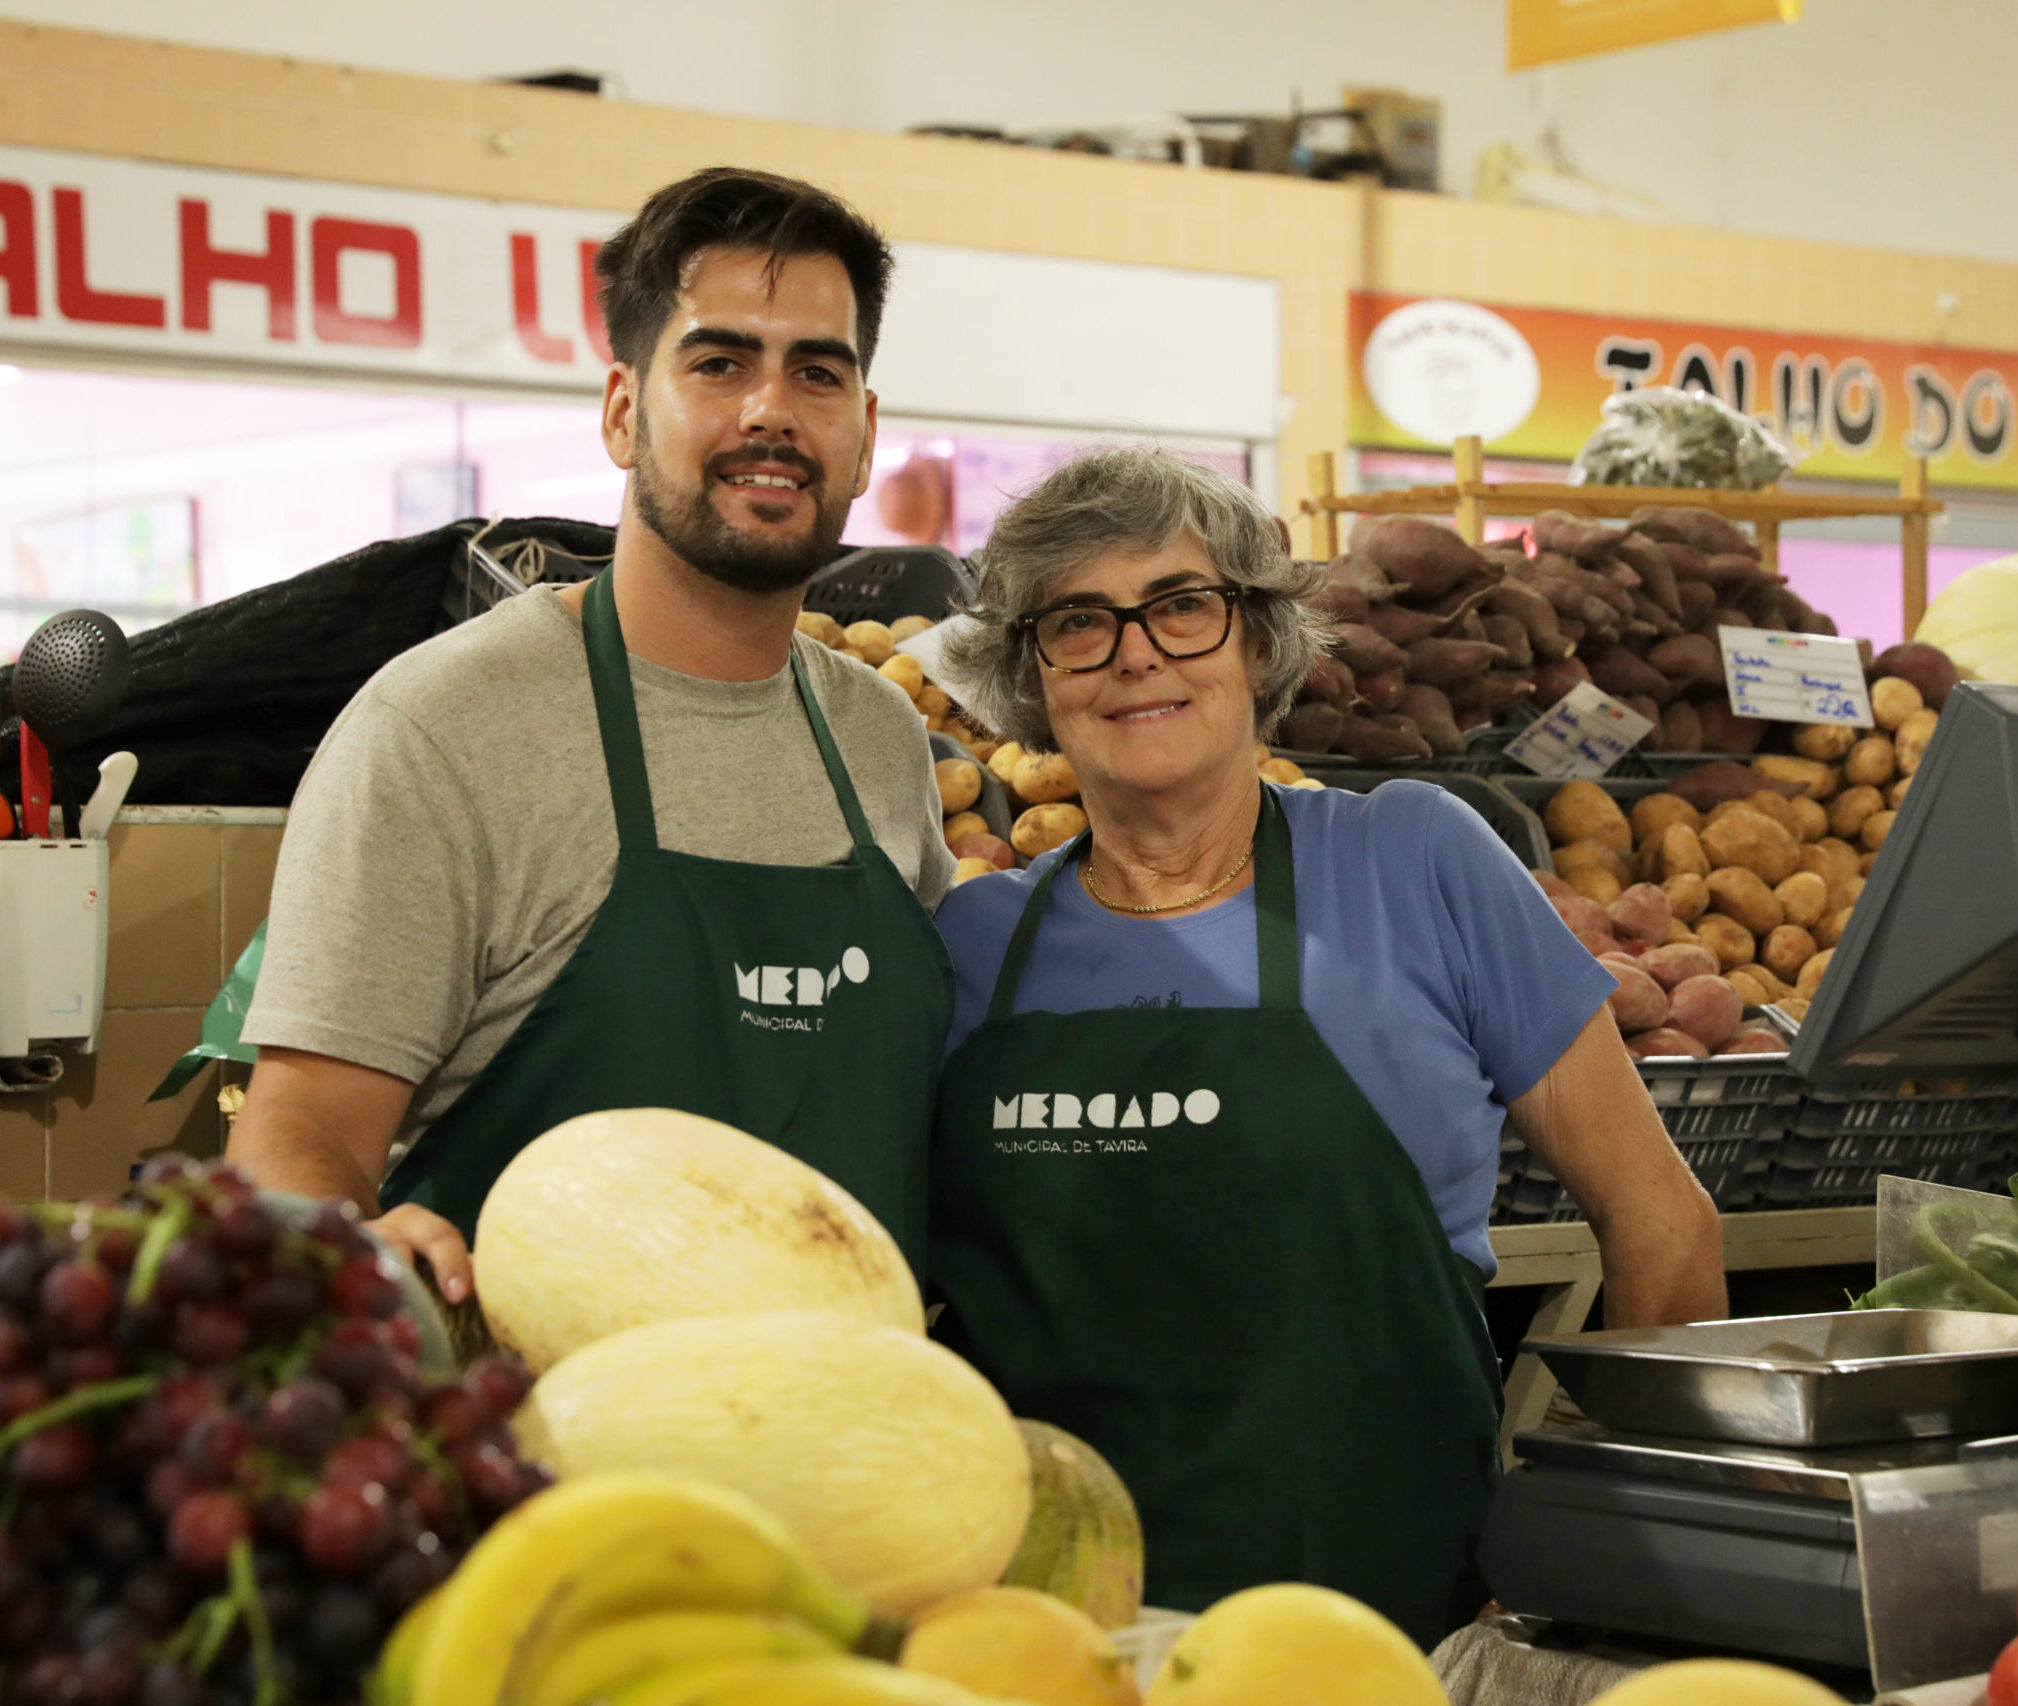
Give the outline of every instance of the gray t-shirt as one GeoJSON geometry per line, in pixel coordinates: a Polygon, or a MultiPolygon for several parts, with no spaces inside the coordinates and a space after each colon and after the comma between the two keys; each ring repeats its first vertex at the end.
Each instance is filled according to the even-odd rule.
{"type": "MultiPolygon", "coordinates": [[[[495,1055],[582,940],[612,881],[619,848],[579,620],[550,588],[536,588],[396,658],[366,685],[329,730],[294,798],[274,880],[266,952],[242,1038],[360,1063],[416,1083],[401,1147],[436,1119],[495,1055]]],[[[732,682],[686,676],[633,657],[630,664],[662,847],[716,859],[794,865],[836,864],[849,856],[851,839],[787,669],[763,681],[732,682]]],[[[923,722],[901,689],[856,661],[800,636],[794,643],[878,841],[929,911],[944,894],[953,874],[923,722]]]]}

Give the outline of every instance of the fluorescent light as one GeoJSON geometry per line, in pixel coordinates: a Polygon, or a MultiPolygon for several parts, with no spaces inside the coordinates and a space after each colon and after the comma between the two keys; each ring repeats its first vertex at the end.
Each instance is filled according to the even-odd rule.
{"type": "Polygon", "coordinates": [[[22,369],[13,366],[0,364],[0,385],[6,385],[20,382],[23,377],[22,369]]]}

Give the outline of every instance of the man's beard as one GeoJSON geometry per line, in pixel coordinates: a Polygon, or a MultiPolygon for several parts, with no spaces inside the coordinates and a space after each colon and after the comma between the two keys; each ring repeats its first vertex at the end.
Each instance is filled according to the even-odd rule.
{"type": "Polygon", "coordinates": [[[697,570],[737,590],[754,594],[774,594],[803,586],[831,560],[842,533],[853,498],[844,491],[829,492],[821,465],[790,445],[769,445],[722,453],[706,463],[699,487],[687,493],[661,489],[649,455],[649,431],[640,415],[636,443],[637,455],[631,470],[632,502],[640,519],[676,556],[697,570]],[[711,497],[724,475],[738,467],[769,463],[804,472],[816,508],[810,528],[797,539],[769,539],[730,525],[715,508],[711,497]]]}

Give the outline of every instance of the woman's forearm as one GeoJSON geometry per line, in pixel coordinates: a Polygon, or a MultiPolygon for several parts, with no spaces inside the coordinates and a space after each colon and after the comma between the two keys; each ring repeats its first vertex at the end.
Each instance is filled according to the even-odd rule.
{"type": "Polygon", "coordinates": [[[1699,1204],[1674,1215],[1641,1214],[1631,1209],[1598,1232],[1603,1274],[1604,1325],[1609,1328],[1647,1327],[1724,1318],[1729,1310],[1722,1260],[1720,1220],[1706,1195],[1699,1204]]]}

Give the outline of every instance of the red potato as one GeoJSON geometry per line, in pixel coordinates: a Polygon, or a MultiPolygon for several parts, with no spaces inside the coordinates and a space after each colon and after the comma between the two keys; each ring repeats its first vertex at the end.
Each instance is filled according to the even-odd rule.
{"type": "Polygon", "coordinates": [[[1918,642],[1907,642],[1890,648],[1875,660],[1871,673],[1875,677],[1895,676],[1911,682],[1919,691],[1926,706],[1940,710],[1959,679],[1956,667],[1944,652],[1933,646],[1918,642]]]}
{"type": "Polygon", "coordinates": [[[1552,871],[1531,869],[1529,873],[1547,896],[1553,901],[1569,898],[1581,898],[1573,886],[1552,871]]]}
{"type": "Polygon", "coordinates": [[[1766,1025],[1750,1025],[1737,1030],[1716,1052],[1720,1055],[1753,1054],[1779,1054],[1787,1052],[1788,1042],[1779,1032],[1766,1025]]]}
{"type": "Polygon", "coordinates": [[[1607,999],[1622,1033],[1629,1034],[1658,1028],[1667,1022],[1669,1005],[1669,994],[1631,958],[1622,955],[1600,956],[1600,962],[1614,977],[1619,987],[1607,999]]]}
{"type": "Polygon", "coordinates": [[[1665,1027],[1625,1038],[1628,1053],[1637,1059],[1684,1057],[1696,1059],[1707,1059],[1710,1052],[1702,1042],[1685,1032],[1665,1027]]]}
{"type": "Polygon", "coordinates": [[[1607,932],[1594,932],[1578,930],[1574,932],[1576,939],[1595,958],[1602,959],[1608,956],[1625,956],[1625,946],[1607,932]]]}
{"type": "Polygon", "coordinates": [[[1011,869],[1015,867],[1016,857],[1014,850],[1008,843],[993,835],[984,833],[967,836],[952,846],[951,850],[956,859],[982,859],[990,862],[1000,869],[1011,869]]]}
{"type": "Polygon", "coordinates": [[[1674,943],[1657,946],[1642,957],[1641,966],[1665,989],[1671,991],[1690,978],[1718,975],[1720,961],[1707,949],[1692,943],[1674,943]]]}
{"type": "Polygon", "coordinates": [[[1692,1036],[1713,1052],[1737,1030],[1742,1018],[1743,1002],[1737,990],[1721,977],[1706,975],[1685,979],[1670,992],[1669,1024],[1692,1036]]]}
{"type": "Polygon", "coordinates": [[[1609,915],[1604,907],[1589,899],[1562,878],[1558,878],[1571,892],[1554,900],[1555,909],[1565,924],[1577,934],[1608,935],[1612,933],[1609,915]]]}
{"type": "Polygon", "coordinates": [[[1666,943],[1673,918],[1672,908],[1666,893],[1655,883],[1641,882],[1628,887],[1608,909],[1613,933],[1623,938],[1633,938],[1657,944],[1666,943]]]}

